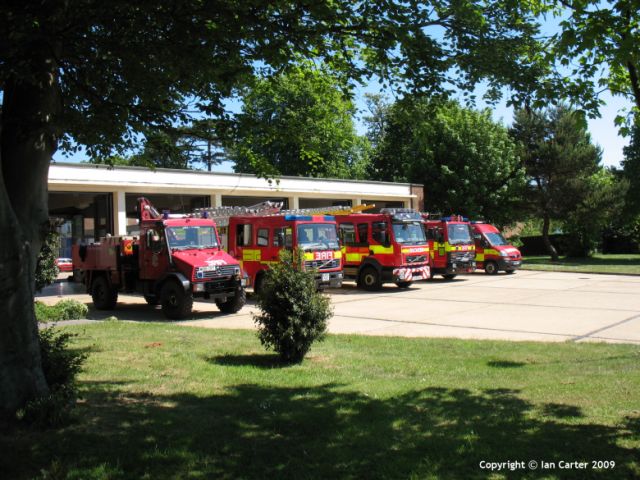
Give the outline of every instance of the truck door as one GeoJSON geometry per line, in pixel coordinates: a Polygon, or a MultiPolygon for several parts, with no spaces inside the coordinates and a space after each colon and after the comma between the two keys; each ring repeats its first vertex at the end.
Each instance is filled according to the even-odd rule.
{"type": "Polygon", "coordinates": [[[169,263],[169,258],[164,229],[159,229],[151,228],[144,231],[144,238],[141,238],[142,251],[140,257],[140,279],[152,280],[160,278],[168,269],[169,263]]]}

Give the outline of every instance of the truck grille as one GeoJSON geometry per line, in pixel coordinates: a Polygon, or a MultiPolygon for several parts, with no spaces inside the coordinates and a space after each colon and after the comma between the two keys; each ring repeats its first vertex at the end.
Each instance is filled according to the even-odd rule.
{"type": "Polygon", "coordinates": [[[319,271],[332,269],[339,268],[340,264],[340,259],[334,259],[330,260],[321,260],[305,261],[305,268],[309,270],[314,269],[319,270],[319,271]]]}
{"type": "Polygon", "coordinates": [[[406,259],[407,264],[419,263],[423,263],[427,262],[427,258],[426,255],[414,255],[412,256],[407,256],[406,259]]]}
{"type": "Polygon", "coordinates": [[[204,278],[206,279],[211,278],[226,277],[233,276],[237,267],[233,265],[223,265],[218,267],[215,271],[206,271],[202,272],[202,276],[198,278],[204,278]]]}
{"type": "Polygon", "coordinates": [[[233,291],[235,287],[234,283],[227,280],[216,280],[218,281],[206,282],[205,287],[205,291],[208,293],[222,293],[229,292],[233,291]]]}
{"type": "Polygon", "coordinates": [[[475,252],[469,251],[465,252],[450,252],[450,257],[451,261],[458,262],[470,262],[474,260],[475,258],[475,252]]]}

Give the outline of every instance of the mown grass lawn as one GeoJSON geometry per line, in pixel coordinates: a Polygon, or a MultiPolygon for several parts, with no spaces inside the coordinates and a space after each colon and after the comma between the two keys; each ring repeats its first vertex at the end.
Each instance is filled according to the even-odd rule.
{"type": "Polygon", "coordinates": [[[261,348],[254,332],[197,329],[172,325],[107,322],[97,325],[65,327],[79,335],[74,345],[91,353],[80,381],[82,397],[75,422],[62,430],[41,432],[25,430],[0,436],[0,471],[4,479],[45,478],[110,479],[367,478],[618,478],[640,478],[640,347],[633,345],[512,343],[506,342],[329,336],[325,342],[315,345],[302,365],[284,367],[261,348]],[[480,461],[615,461],[615,469],[605,470],[545,470],[490,473],[479,468],[480,461]]]}
{"type": "Polygon", "coordinates": [[[640,275],[640,254],[596,254],[590,258],[575,258],[561,257],[558,262],[552,262],[549,256],[528,256],[523,258],[523,269],[533,270],[556,271],[590,273],[607,273],[630,274],[640,275]]]}

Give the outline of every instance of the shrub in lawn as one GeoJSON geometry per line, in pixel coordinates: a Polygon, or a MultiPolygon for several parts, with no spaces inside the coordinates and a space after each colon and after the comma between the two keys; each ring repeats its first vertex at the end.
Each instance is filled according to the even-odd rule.
{"type": "Polygon", "coordinates": [[[34,305],[36,317],[39,322],[52,322],[66,320],[72,320],[85,318],[88,312],[88,307],[84,304],[72,299],[66,299],[68,300],[63,300],[52,306],[49,306],[37,300],[34,305]]]}
{"type": "Polygon", "coordinates": [[[272,349],[277,352],[282,360],[288,363],[297,363],[302,361],[314,341],[323,339],[327,326],[327,320],[331,317],[332,312],[329,299],[318,292],[313,271],[305,271],[298,267],[303,263],[303,253],[298,251],[293,254],[282,250],[279,263],[274,265],[267,271],[261,291],[258,297],[258,306],[261,312],[253,317],[258,326],[260,342],[268,349],[272,349]]]}
{"type": "Polygon", "coordinates": [[[26,422],[40,427],[59,426],[67,422],[76,399],[77,395],[76,377],[86,359],[86,354],[70,348],[69,342],[75,335],[62,332],[54,328],[40,329],[39,334],[42,364],[44,375],[50,390],[48,394],[28,402],[24,409],[18,412],[18,417],[26,422]]]}

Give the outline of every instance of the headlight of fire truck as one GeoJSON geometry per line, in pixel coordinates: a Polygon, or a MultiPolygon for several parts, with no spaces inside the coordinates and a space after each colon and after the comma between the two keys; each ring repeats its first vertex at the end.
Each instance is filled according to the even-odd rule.
{"type": "Polygon", "coordinates": [[[510,255],[505,251],[499,251],[499,255],[502,257],[507,257],[510,255]]]}

